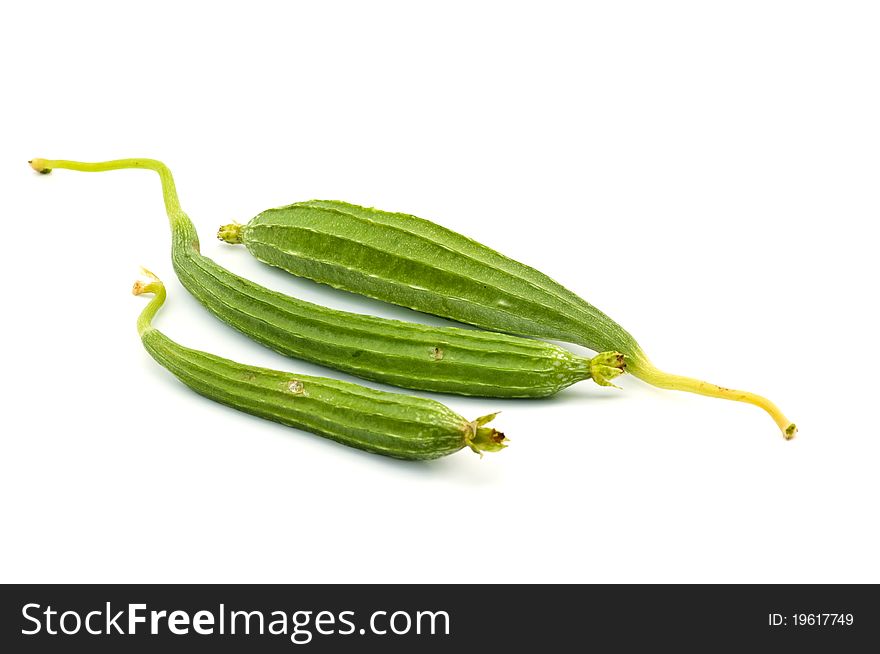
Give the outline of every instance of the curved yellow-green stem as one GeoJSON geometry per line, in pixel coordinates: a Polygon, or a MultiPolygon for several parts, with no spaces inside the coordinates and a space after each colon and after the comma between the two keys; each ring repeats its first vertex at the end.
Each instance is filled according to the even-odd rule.
{"type": "Polygon", "coordinates": [[[749,392],[731,389],[697,379],[666,373],[656,368],[645,359],[637,362],[628,363],[627,371],[638,378],[653,386],[670,390],[677,390],[712,397],[751,404],[764,410],[770,415],[781,430],[786,441],[794,438],[797,431],[796,425],[790,421],[774,403],[765,397],[749,392]]]}
{"type": "Polygon", "coordinates": [[[145,158],[133,158],[113,160],[93,163],[65,160],[51,160],[36,158],[28,162],[33,169],[42,174],[49,174],[53,168],[58,168],[86,172],[101,172],[126,169],[145,169],[155,171],[159,176],[161,181],[164,204],[173,230],[187,233],[187,237],[195,237],[191,222],[180,206],[175,184],[171,172],[166,165],[157,160],[145,158]]]}

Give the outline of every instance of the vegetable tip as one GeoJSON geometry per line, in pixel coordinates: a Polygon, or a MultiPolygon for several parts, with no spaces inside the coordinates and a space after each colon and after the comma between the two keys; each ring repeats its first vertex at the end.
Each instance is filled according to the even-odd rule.
{"type": "Polygon", "coordinates": [[[37,172],[41,174],[49,174],[52,170],[46,166],[46,160],[41,158],[37,158],[27,161],[33,169],[37,172]]]}

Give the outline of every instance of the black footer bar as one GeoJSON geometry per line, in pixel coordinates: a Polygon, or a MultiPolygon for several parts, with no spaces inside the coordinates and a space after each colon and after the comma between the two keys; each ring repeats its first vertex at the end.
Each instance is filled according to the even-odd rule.
{"type": "Polygon", "coordinates": [[[880,643],[880,600],[875,585],[152,585],[9,585],[0,587],[0,645],[5,652],[63,652],[75,647],[94,653],[130,651],[135,647],[164,652],[187,651],[204,646],[215,652],[354,651],[368,647],[387,651],[452,651],[461,647],[515,648],[516,652],[533,647],[549,652],[598,647],[627,651],[651,644],[676,647],[676,651],[714,651],[735,646],[797,646],[802,651],[852,651],[880,643]]]}

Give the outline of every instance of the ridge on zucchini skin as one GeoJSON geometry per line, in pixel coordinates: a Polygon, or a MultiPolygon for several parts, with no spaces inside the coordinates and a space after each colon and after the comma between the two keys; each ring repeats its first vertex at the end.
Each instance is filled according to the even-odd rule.
{"type": "Polygon", "coordinates": [[[411,460],[428,460],[443,457],[467,447],[482,456],[484,452],[497,452],[507,446],[507,440],[502,433],[484,426],[498,414],[491,414],[469,422],[444,405],[433,400],[371,389],[348,382],[284,372],[242,364],[183,346],[170,339],[152,325],[152,320],[166,299],[165,284],[144,268],[148,281],[136,281],[132,290],[134,295],[149,294],[155,295],[138,318],[138,332],[145,348],[155,360],[193,390],[208,398],[241,411],[283,424],[305,430],[349,446],[390,457],[411,460]]]}

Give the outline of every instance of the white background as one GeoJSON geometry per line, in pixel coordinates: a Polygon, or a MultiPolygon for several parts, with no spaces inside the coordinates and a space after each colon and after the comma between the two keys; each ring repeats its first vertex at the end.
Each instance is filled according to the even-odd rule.
{"type": "Polygon", "coordinates": [[[880,9],[872,2],[474,3],[62,3],[45,1],[7,4],[0,19],[0,197],[4,217],[2,331],[1,579],[5,581],[180,582],[465,582],[880,582],[878,522],[877,225],[880,214],[880,9]],[[156,176],[144,171],[33,174],[25,162],[34,156],[90,160],[147,155],[164,160],[176,175],[182,203],[201,233],[204,253],[245,277],[307,299],[376,315],[442,322],[289,277],[212,238],[218,225],[277,205],[314,198],[338,199],[426,216],[543,270],[604,310],[632,331],[658,366],[768,395],[801,427],[799,438],[785,443],[770,418],[754,407],[656,390],[627,378],[620,392],[582,383],[545,402],[439,398],[469,418],[497,409],[511,447],[481,460],[467,451],[425,465],[384,459],[227,409],[193,394],[147,356],[136,337],[134,320],[146,301],[128,293],[142,263],[166,280],[170,298],[157,323],[167,334],[185,344],[251,363],[312,374],[336,373],[271,353],[211,317],[180,287],[170,267],[168,230],[156,176]]]}

